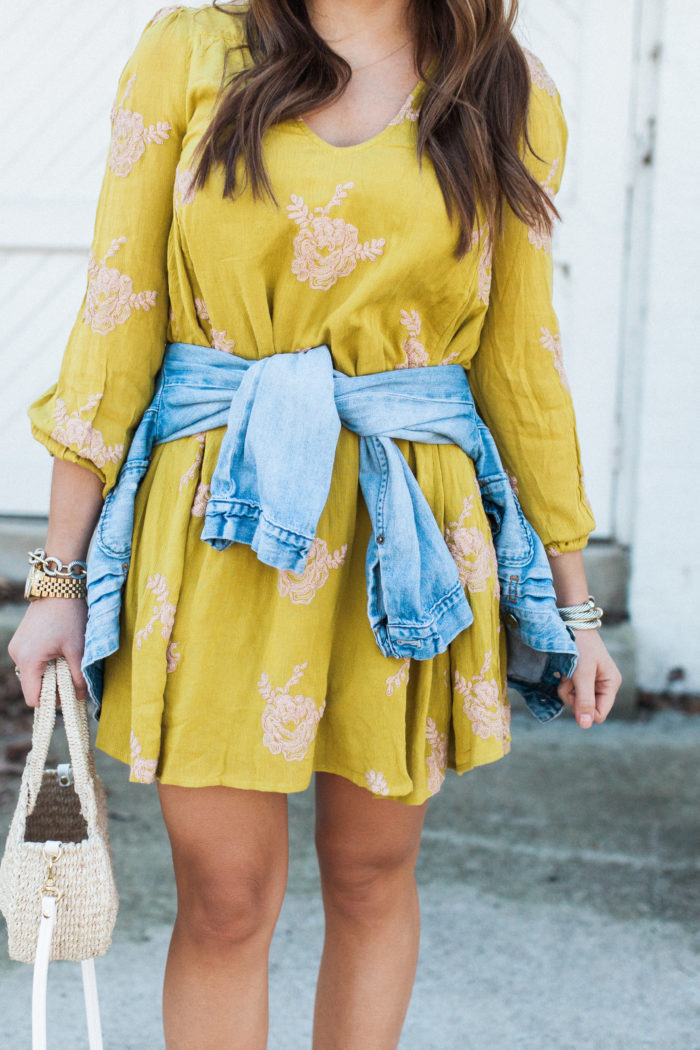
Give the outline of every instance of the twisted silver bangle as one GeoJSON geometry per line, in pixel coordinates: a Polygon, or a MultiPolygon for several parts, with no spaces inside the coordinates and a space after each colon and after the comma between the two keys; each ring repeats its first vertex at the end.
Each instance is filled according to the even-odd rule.
{"type": "Polygon", "coordinates": [[[576,630],[598,629],[602,624],[603,609],[597,605],[593,596],[589,595],[587,603],[565,607],[557,607],[562,620],[576,630]]]}

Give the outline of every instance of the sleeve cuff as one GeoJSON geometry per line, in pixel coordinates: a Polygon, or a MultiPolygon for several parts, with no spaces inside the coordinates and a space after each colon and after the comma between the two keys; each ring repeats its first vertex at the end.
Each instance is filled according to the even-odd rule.
{"type": "Polygon", "coordinates": [[[32,422],[31,427],[32,436],[49,451],[52,457],[58,458],[75,464],[89,470],[99,478],[103,485],[103,499],[107,494],[113,483],[107,480],[105,473],[90,460],[79,456],[76,452],[60,443],[40,429],[37,425],[32,422]]]}
{"type": "Polygon", "coordinates": [[[590,534],[586,533],[585,535],[570,540],[550,541],[544,546],[547,554],[552,557],[556,557],[562,554],[578,551],[583,549],[587,546],[590,534]]]}

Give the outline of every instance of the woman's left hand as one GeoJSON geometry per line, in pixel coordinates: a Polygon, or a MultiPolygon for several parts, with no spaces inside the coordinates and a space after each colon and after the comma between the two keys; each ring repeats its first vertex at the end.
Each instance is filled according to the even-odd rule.
{"type": "Polygon", "coordinates": [[[566,705],[572,708],[578,724],[581,728],[588,729],[595,723],[602,723],[606,719],[613,705],[622,680],[620,672],[608,651],[598,630],[575,630],[575,638],[579,656],[575,670],[571,678],[562,678],[557,690],[559,696],[566,705]]]}

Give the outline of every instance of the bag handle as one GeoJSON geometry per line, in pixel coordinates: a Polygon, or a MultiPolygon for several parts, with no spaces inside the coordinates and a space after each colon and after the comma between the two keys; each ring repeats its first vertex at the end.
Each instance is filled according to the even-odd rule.
{"type": "Polygon", "coordinates": [[[86,703],[77,700],[69,667],[64,657],[59,657],[48,663],[43,675],[40,702],[34,714],[32,749],[27,759],[28,771],[28,816],[33,811],[40,791],[51,739],[55,725],[57,693],[60,697],[75,787],[89,832],[94,832],[97,822],[97,806],[90,760],[91,752],[86,703]]]}

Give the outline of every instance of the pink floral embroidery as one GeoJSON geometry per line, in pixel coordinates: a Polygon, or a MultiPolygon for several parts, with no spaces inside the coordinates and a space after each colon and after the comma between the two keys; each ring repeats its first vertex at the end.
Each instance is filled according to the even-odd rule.
{"type": "Polygon", "coordinates": [[[449,355],[439,362],[440,365],[447,365],[452,363],[459,355],[459,351],[452,351],[449,355]]]}
{"type": "Polygon", "coordinates": [[[426,721],[426,739],[432,748],[426,759],[428,770],[428,789],[433,795],[439,791],[445,778],[447,764],[448,740],[447,733],[439,733],[435,721],[429,717],[426,721]]]}
{"type": "Polygon", "coordinates": [[[546,548],[546,553],[550,555],[550,556],[554,558],[560,556],[562,552],[559,551],[555,548],[550,546],[546,548]]]}
{"type": "Polygon", "coordinates": [[[464,699],[463,710],[472,724],[472,730],[480,739],[485,740],[492,737],[504,743],[510,741],[510,707],[506,697],[501,695],[498,682],[492,677],[487,678],[491,663],[492,651],[487,650],[480,673],[467,680],[456,670],[454,676],[454,691],[464,699]]]}
{"type": "Polygon", "coordinates": [[[359,243],[359,232],[356,227],[343,219],[330,217],[329,211],[347,197],[347,190],[354,187],[353,181],[337,185],[333,196],[325,207],[318,206],[311,211],[301,196],[291,195],[291,204],[287,205],[288,216],[300,229],[293,242],[294,258],[291,268],[300,283],[308,280],[310,289],[328,290],[341,278],[347,276],[356,268],[358,260],[373,261],[383,254],[384,238],[359,243]]]}
{"type": "Polygon", "coordinates": [[[552,354],[554,362],[555,369],[562,383],[566,390],[570,390],[563,362],[563,353],[560,333],[554,334],[547,328],[543,327],[539,329],[541,333],[540,341],[541,345],[552,354]]]}
{"type": "Polygon", "coordinates": [[[386,695],[389,696],[393,695],[395,691],[408,682],[410,667],[410,658],[404,658],[395,674],[391,675],[386,678],[386,695]]]}
{"type": "Polygon", "coordinates": [[[368,789],[375,794],[386,796],[389,794],[389,788],[384,773],[371,769],[365,773],[365,777],[368,789]]]}
{"type": "Polygon", "coordinates": [[[181,10],[181,5],[175,5],[173,6],[167,6],[159,9],[154,15],[148,25],[151,26],[166,17],[169,14],[181,10]]]}
{"type": "Polygon", "coordinates": [[[509,482],[511,486],[512,490],[517,498],[519,498],[519,493],[518,480],[515,475],[511,474],[510,472],[506,471],[509,482]]]}
{"type": "Polygon", "coordinates": [[[194,177],[194,169],[181,169],[177,167],[173,187],[175,205],[176,209],[190,204],[194,199],[195,194],[194,177]]]}
{"type": "Polygon", "coordinates": [[[212,328],[212,347],[223,352],[232,353],[236,345],[234,340],[229,340],[225,330],[219,330],[212,328]]]}
{"type": "Polygon", "coordinates": [[[131,756],[130,771],[130,775],[136,781],[140,783],[152,783],[155,779],[157,764],[157,759],[147,759],[141,756],[142,746],[138,738],[132,731],[130,735],[130,750],[131,756]]]}
{"type": "Polygon", "coordinates": [[[497,561],[491,533],[486,536],[478,526],[465,526],[464,521],[473,514],[474,495],[463,498],[463,506],[458,520],[448,523],[445,533],[445,540],[458,568],[460,582],[472,592],[480,592],[486,589],[488,579],[493,575],[495,591],[500,598],[500,588],[497,571],[497,561]]]}
{"type": "Polygon", "coordinates": [[[97,262],[94,255],[90,253],[88,264],[88,283],[83,318],[84,323],[90,325],[91,329],[98,334],[105,335],[128,320],[133,310],[150,310],[155,304],[158,293],[154,290],[134,293],[132,279],[115,268],[106,266],[107,260],[115,255],[126,241],[126,236],[112,240],[111,246],[101,262],[97,262]]]}
{"type": "Polygon", "coordinates": [[[191,517],[204,517],[206,512],[206,507],[211,495],[211,491],[210,484],[206,483],[200,482],[196,490],[192,505],[191,512],[191,517]]]}
{"type": "MultiPolygon", "coordinates": [[[[225,352],[232,353],[235,347],[235,341],[228,339],[226,330],[217,330],[211,326],[211,345],[216,349],[225,352]]],[[[195,307],[197,315],[200,321],[207,322],[211,325],[211,318],[205,301],[200,298],[195,298],[195,307]]]]}
{"type": "Polygon", "coordinates": [[[421,331],[422,324],[419,312],[414,309],[410,311],[401,310],[400,319],[403,326],[407,329],[409,334],[402,344],[402,349],[406,358],[405,362],[397,365],[395,369],[401,369],[424,366],[429,364],[429,356],[424,345],[418,338],[421,331]]]}
{"type": "Polygon", "coordinates": [[[176,606],[169,601],[169,590],[166,578],[163,574],[155,574],[147,579],[147,589],[153,591],[156,598],[156,603],[151,618],[143,628],[136,632],[136,648],[141,649],[145,639],[152,634],[156,623],[161,623],[161,636],[165,641],[169,642],[175,618],[176,606]]]}
{"type": "Polygon", "coordinates": [[[190,482],[194,480],[196,473],[202,462],[204,449],[206,441],[206,437],[204,433],[200,433],[193,435],[198,443],[198,447],[194,461],[188,469],[180,478],[179,485],[179,492],[190,482]]]}
{"type": "Polygon", "coordinates": [[[478,266],[478,298],[484,305],[489,306],[492,272],[493,245],[488,223],[473,231],[472,237],[472,249],[481,244],[481,251],[478,266]]]}
{"type": "Polygon", "coordinates": [[[317,727],[325,709],[325,700],[318,709],[313,699],[300,694],[292,696],[290,690],[302,677],[308,661],[294,667],[294,673],[285,685],[272,689],[268,673],[263,673],[258,684],[258,690],[267,703],[262,715],[263,745],[274,755],[281,754],[286,761],[301,761],[306,755],[315,737],[317,727]]]}
{"type": "Polygon", "coordinates": [[[179,651],[179,642],[170,641],[166,649],[166,673],[173,673],[177,668],[182,654],[179,651]]]}
{"type": "Polygon", "coordinates": [[[168,122],[161,121],[146,127],[141,114],[123,107],[130,94],[138,74],[134,74],[127,83],[125,92],[120,103],[113,106],[110,114],[112,125],[111,143],[108,163],[111,171],[119,177],[127,177],[136,163],[143,155],[149,143],[162,144],[168,139],[171,126],[168,122]]]}
{"type": "Polygon", "coordinates": [[[169,320],[173,334],[177,335],[179,331],[179,326],[177,322],[173,308],[171,306],[169,313],[169,320]]]}
{"type": "Polygon", "coordinates": [[[53,413],[56,424],[50,435],[52,439],[73,450],[80,456],[89,460],[101,469],[107,463],[117,463],[121,460],[124,450],[124,444],[105,445],[102,433],[88,420],[81,418],[83,413],[94,411],[102,398],[102,394],[95,394],[90,396],[86,403],[70,414],[64,400],[57,397],[53,413]]]}
{"type": "MultiPolygon", "coordinates": [[[[539,223],[538,225],[529,229],[528,234],[529,243],[538,250],[542,250],[547,254],[551,254],[552,248],[552,233],[539,223]]],[[[552,164],[547,178],[545,182],[540,184],[545,192],[550,201],[554,201],[555,194],[553,182],[561,162],[560,158],[555,158],[552,164]]]]}
{"type": "Polygon", "coordinates": [[[303,573],[296,573],[290,570],[278,571],[278,590],[280,595],[289,597],[294,604],[309,604],[328,580],[331,569],[337,569],[344,563],[347,551],[347,543],[331,554],[325,541],[316,536],[311,545],[303,573]]]}
{"type": "Polygon", "coordinates": [[[415,87],[410,93],[402,105],[395,117],[389,122],[388,126],[393,126],[401,124],[406,120],[412,122],[416,122],[419,117],[419,109],[414,106],[414,101],[415,87]]]}
{"type": "Polygon", "coordinates": [[[523,52],[527,62],[532,82],[538,87],[546,91],[551,97],[555,97],[557,90],[556,86],[540,59],[527,49],[523,48],[523,52]]]}

